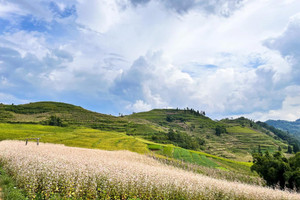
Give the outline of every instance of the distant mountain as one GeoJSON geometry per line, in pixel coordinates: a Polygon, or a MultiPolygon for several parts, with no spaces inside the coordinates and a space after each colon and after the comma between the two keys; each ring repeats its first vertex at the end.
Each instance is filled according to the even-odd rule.
{"type": "Polygon", "coordinates": [[[299,119],[295,121],[276,120],[269,120],[265,122],[270,125],[275,127],[276,128],[286,131],[300,138],[300,119],[299,119]]]}

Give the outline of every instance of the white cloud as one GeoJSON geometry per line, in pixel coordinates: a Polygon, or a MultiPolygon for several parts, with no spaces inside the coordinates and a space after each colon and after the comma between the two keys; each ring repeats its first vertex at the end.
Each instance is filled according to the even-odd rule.
{"type": "Polygon", "coordinates": [[[205,1],[187,1],[185,5],[178,1],[153,1],[142,0],[142,5],[136,0],[133,6],[129,0],[77,1],[57,1],[56,5],[60,12],[75,4],[77,14],[67,19],[58,19],[52,11],[41,13],[49,8],[49,2],[35,0],[33,5],[16,0],[10,2],[0,1],[0,9],[4,10],[2,17],[12,19],[11,15],[14,10],[22,8],[24,12],[18,17],[29,14],[45,21],[47,29],[42,31],[23,30],[19,26],[11,31],[0,34],[0,52],[0,75],[3,89],[5,83],[11,83],[5,87],[16,91],[26,87],[38,96],[47,92],[55,96],[63,96],[63,93],[78,93],[90,98],[105,99],[119,105],[129,105],[127,109],[139,110],[160,107],[193,107],[210,113],[214,116],[241,113],[248,114],[253,112],[262,114],[281,109],[284,103],[284,110],[292,110],[287,106],[291,100],[291,92],[286,92],[287,88],[299,84],[299,46],[297,42],[299,31],[299,21],[297,16],[290,18],[299,12],[300,5],[299,1],[245,1],[239,6],[235,0],[229,1],[222,0],[216,1],[211,5],[205,1]]]}
{"type": "Polygon", "coordinates": [[[0,92],[0,102],[4,104],[22,104],[29,103],[29,101],[27,100],[20,99],[10,94],[0,92]]]}
{"type": "Polygon", "coordinates": [[[141,100],[137,100],[134,104],[130,104],[126,107],[129,111],[130,110],[134,112],[137,112],[148,111],[152,109],[151,105],[148,104],[141,100]]]}
{"type": "Polygon", "coordinates": [[[11,3],[4,1],[0,1],[0,16],[1,18],[5,18],[10,17],[11,14],[14,13],[20,13],[21,11],[17,6],[11,3]]]}
{"type": "Polygon", "coordinates": [[[78,13],[77,23],[81,24],[92,30],[102,33],[107,31],[114,25],[120,21],[122,17],[122,11],[119,5],[118,1],[113,0],[104,0],[100,1],[96,0],[91,0],[87,1],[83,0],[78,0],[79,4],[77,6],[77,15],[78,13]]]}

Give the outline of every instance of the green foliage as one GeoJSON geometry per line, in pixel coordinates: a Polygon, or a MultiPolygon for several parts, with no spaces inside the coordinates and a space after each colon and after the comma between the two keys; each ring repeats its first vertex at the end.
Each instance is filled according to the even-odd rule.
{"type": "Polygon", "coordinates": [[[227,131],[225,127],[223,126],[217,125],[215,129],[215,133],[218,137],[219,136],[223,133],[227,133],[227,131]]]}
{"type": "Polygon", "coordinates": [[[255,171],[262,177],[266,180],[267,185],[275,187],[278,183],[281,189],[287,187],[293,189],[300,190],[300,152],[295,155],[289,159],[287,159],[283,156],[281,152],[276,152],[271,156],[267,151],[264,155],[259,153],[253,154],[253,165],[251,166],[251,170],[255,171]]]}
{"type": "MultiPolygon", "coordinates": [[[[14,180],[8,175],[4,169],[0,167],[0,187],[4,190],[2,191],[4,199],[11,200],[24,200],[29,199],[25,197],[24,192],[16,187],[16,184],[14,180]]],[[[1,200],[1,195],[0,198],[1,200]]]]}
{"type": "Polygon", "coordinates": [[[289,144],[287,153],[292,154],[293,153],[292,146],[290,146],[289,144]]]}
{"type": "Polygon", "coordinates": [[[65,126],[60,118],[56,116],[50,116],[50,118],[47,122],[46,120],[46,125],[55,126],[62,126],[60,127],[65,126]]]}
{"type": "Polygon", "coordinates": [[[173,129],[169,129],[169,131],[167,135],[168,136],[168,140],[174,144],[179,146],[183,148],[195,150],[201,149],[199,148],[201,147],[199,146],[204,145],[205,141],[204,140],[197,137],[192,137],[184,133],[178,131],[176,132],[175,133],[173,129]]]}

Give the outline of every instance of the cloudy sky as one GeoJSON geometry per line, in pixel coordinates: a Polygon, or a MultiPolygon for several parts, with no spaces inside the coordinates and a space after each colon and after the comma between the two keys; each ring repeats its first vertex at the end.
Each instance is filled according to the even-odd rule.
{"type": "Polygon", "coordinates": [[[300,0],[139,0],[29,0],[0,0],[0,102],[8,104],[19,104],[38,101],[57,101],[75,104],[94,111],[111,114],[138,112],[156,108],[187,107],[206,111],[207,115],[215,119],[242,115],[256,120],[277,119],[294,120],[300,118],[300,0]]]}

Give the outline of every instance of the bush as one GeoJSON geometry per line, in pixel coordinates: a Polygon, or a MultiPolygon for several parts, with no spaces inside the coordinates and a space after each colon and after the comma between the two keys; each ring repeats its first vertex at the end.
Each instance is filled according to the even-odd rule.
{"type": "Polygon", "coordinates": [[[217,125],[215,129],[215,133],[218,137],[219,136],[223,133],[227,133],[227,131],[225,127],[223,126],[217,125]]]}
{"type": "Polygon", "coordinates": [[[52,126],[58,126],[63,127],[67,126],[66,124],[62,122],[61,118],[60,118],[56,116],[50,116],[50,117],[44,124],[52,126]]]}

